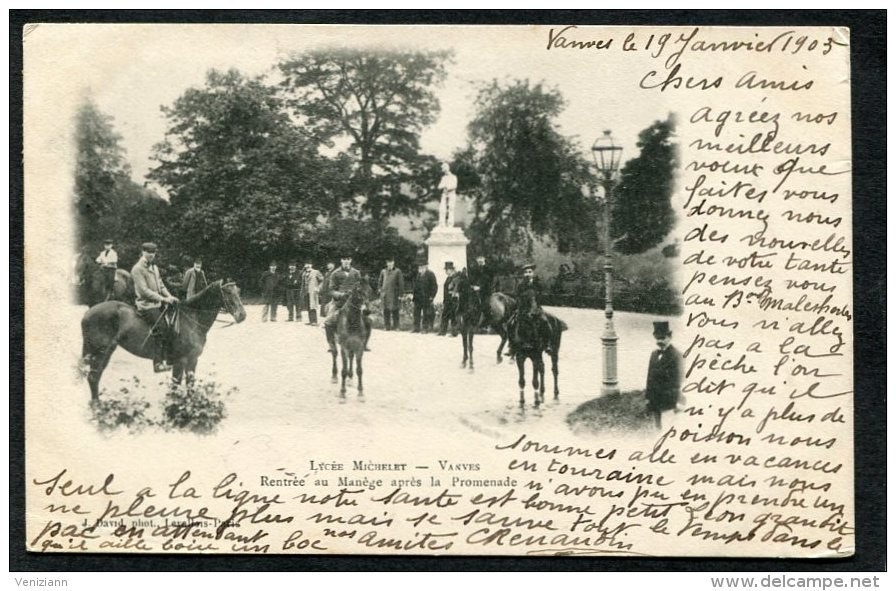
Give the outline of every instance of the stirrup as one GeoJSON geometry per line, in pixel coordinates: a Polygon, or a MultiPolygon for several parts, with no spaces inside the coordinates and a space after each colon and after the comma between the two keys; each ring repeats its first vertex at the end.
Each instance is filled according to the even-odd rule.
{"type": "Polygon", "coordinates": [[[153,369],[155,373],[164,373],[173,369],[173,367],[166,362],[162,361],[157,363],[153,362],[153,369]]]}

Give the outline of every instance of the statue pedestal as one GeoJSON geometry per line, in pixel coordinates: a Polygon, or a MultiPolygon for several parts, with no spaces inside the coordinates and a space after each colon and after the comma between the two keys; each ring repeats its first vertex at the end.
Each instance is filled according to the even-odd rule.
{"type": "MultiPolygon", "coordinates": [[[[453,262],[457,273],[467,266],[467,246],[469,241],[464,234],[462,229],[458,227],[452,227],[436,226],[424,243],[428,246],[428,262],[429,268],[435,275],[441,292],[446,277],[445,262],[449,261],[453,262]]],[[[436,301],[441,301],[439,296],[436,301]]]]}

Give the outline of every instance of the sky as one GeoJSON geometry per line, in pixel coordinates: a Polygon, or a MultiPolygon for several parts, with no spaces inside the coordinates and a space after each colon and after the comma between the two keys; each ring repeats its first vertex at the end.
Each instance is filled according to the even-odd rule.
{"type": "Polygon", "coordinates": [[[554,52],[544,50],[549,27],[514,26],[457,28],[440,26],[394,27],[323,26],[314,28],[283,25],[223,25],[219,26],[185,25],[96,25],[80,28],[74,42],[69,42],[59,58],[77,65],[71,79],[63,81],[69,90],[62,102],[73,118],[78,103],[90,94],[102,111],[113,117],[115,129],[122,135],[135,180],[140,182],[153,164],[150,158],[154,144],[163,139],[167,123],[159,107],[172,104],[188,87],[202,87],[207,70],[235,68],[247,75],[276,75],[272,66],[292,53],[319,46],[346,46],[372,48],[452,49],[455,54],[444,83],[436,91],[442,105],[438,120],[421,134],[422,150],[444,160],[466,143],[466,126],[474,114],[473,102],[478,84],[495,79],[506,82],[528,78],[533,84],[542,81],[559,89],[569,104],[557,121],[562,134],[576,136],[584,153],[589,153],[590,144],[608,128],[625,148],[624,159],[635,156],[637,133],[657,119],[665,118],[670,109],[659,93],[652,98],[639,91],[637,101],[632,100],[633,69],[616,67],[614,54],[554,52]]]}

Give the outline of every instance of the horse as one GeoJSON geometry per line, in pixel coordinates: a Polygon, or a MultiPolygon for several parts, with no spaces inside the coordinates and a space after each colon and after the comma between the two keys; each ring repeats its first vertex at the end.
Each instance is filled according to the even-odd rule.
{"type": "Polygon", "coordinates": [[[455,327],[459,327],[459,331],[463,342],[463,354],[462,367],[467,367],[468,360],[470,369],[474,368],[473,353],[473,337],[482,317],[482,311],[478,294],[473,288],[465,270],[457,275],[451,286],[450,295],[454,303],[455,315],[455,327]]]}
{"type": "Polygon", "coordinates": [[[358,395],[363,395],[363,368],[362,361],[366,344],[369,338],[369,329],[365,321],[363,308],[367,293],[362,282],[349,290],[344,303],[339,310],[336,323],[335,338],[335,343],[330,342],[332,357],[332,382],[337,382],[336,344],[340,351],[342,363],[341,376],[342,380],[340,393],[344,396],[346,392],[346,378],[352,378],[354,373],[354,363],[357,358],[358,395]]]}
{"type": "MultiPolygon", "coordinates": [[[[83,344],[82,349],[82,364],[88,368],[87,377],[93,401],[98,401],[100,379],[114,351],[119,345],[132,354],[141,358],[152,359],[154,347],[150,337],[151,327],[137,312],[135,308],[122,302],[109,300],[92,307],[86,312],[81,322],[83,344]]],[[[167,352],[167,358],[173,362],[173,381],[179,384],[186,373],[188,383],[192,382],[199,357],[203,350],[208,332],[222,308],[231,315],[236,323],[244,321],[246,316],[236,284],[217,280],[191,298],[180,302],[177,308],[180,330],[171,337],[167,352]]]]}
{"type": "MultiPolygon", "coordinates": [[[[77,282],[77,302],[91,307],[105,301],[107,297],[105,279],[102,268],[90,257],[84,253],[80,253],[76,259],[75,268],[75,278],[77,282]]],[[[130,273],[123,269],[116,269],[112,295],[109,299],[134,304],[134,290],[133,281],[130,273]]]]}
{"type": "Polygon", "coordinates": [[[490,296],[488,301],[485,320],[495,331],[501,338],[496,354],[496,360],[499,365],[503,362],[503,350],[508,338],[508,326],[509,322],[516,310],[517,306],[516,300],[512,297],[502,292],[495,292],[490,296]]]}
{"type": "Polygon", "coordinates": [[[558,360],[563,331],[568,329],[566,323],[550,314],[543,312],[537,304],[534,295],[530,293],[521,297],[516,315],[516,324],[512,336],[519,376],[518,383],[520,390],[520,407],[525,405],[525,359],[531,360],[533,367],[534,406],[538,407],[544,401],[545,381],[545,369],[542,354],[546,351],[551,358],[554,383],[554,401],[559,398],[558,377],[559,373],[558,360]]]}

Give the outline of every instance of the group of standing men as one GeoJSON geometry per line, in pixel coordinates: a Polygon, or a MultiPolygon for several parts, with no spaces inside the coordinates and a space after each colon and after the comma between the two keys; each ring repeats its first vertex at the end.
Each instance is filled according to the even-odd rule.
{"type": "Polygon", "coordinates": [[[288,316],[287,322],[302,322],[302,311],[308,311],[308,325],[317,325],[319,309],[322,316],[325,315],[325,307],[330,298],[327,279],[332,275],[335,266],[329,262],[326,275],[315,269],[313,263],[307,261],[300,272],[296,262],[290,262],[286,273],[278,273],[278,264],[274,261],[269,265],[269,269],[262,274],[259,284],[264,304],[262,320],[276,322],[278,305],[286,304],[288,316]]]}

